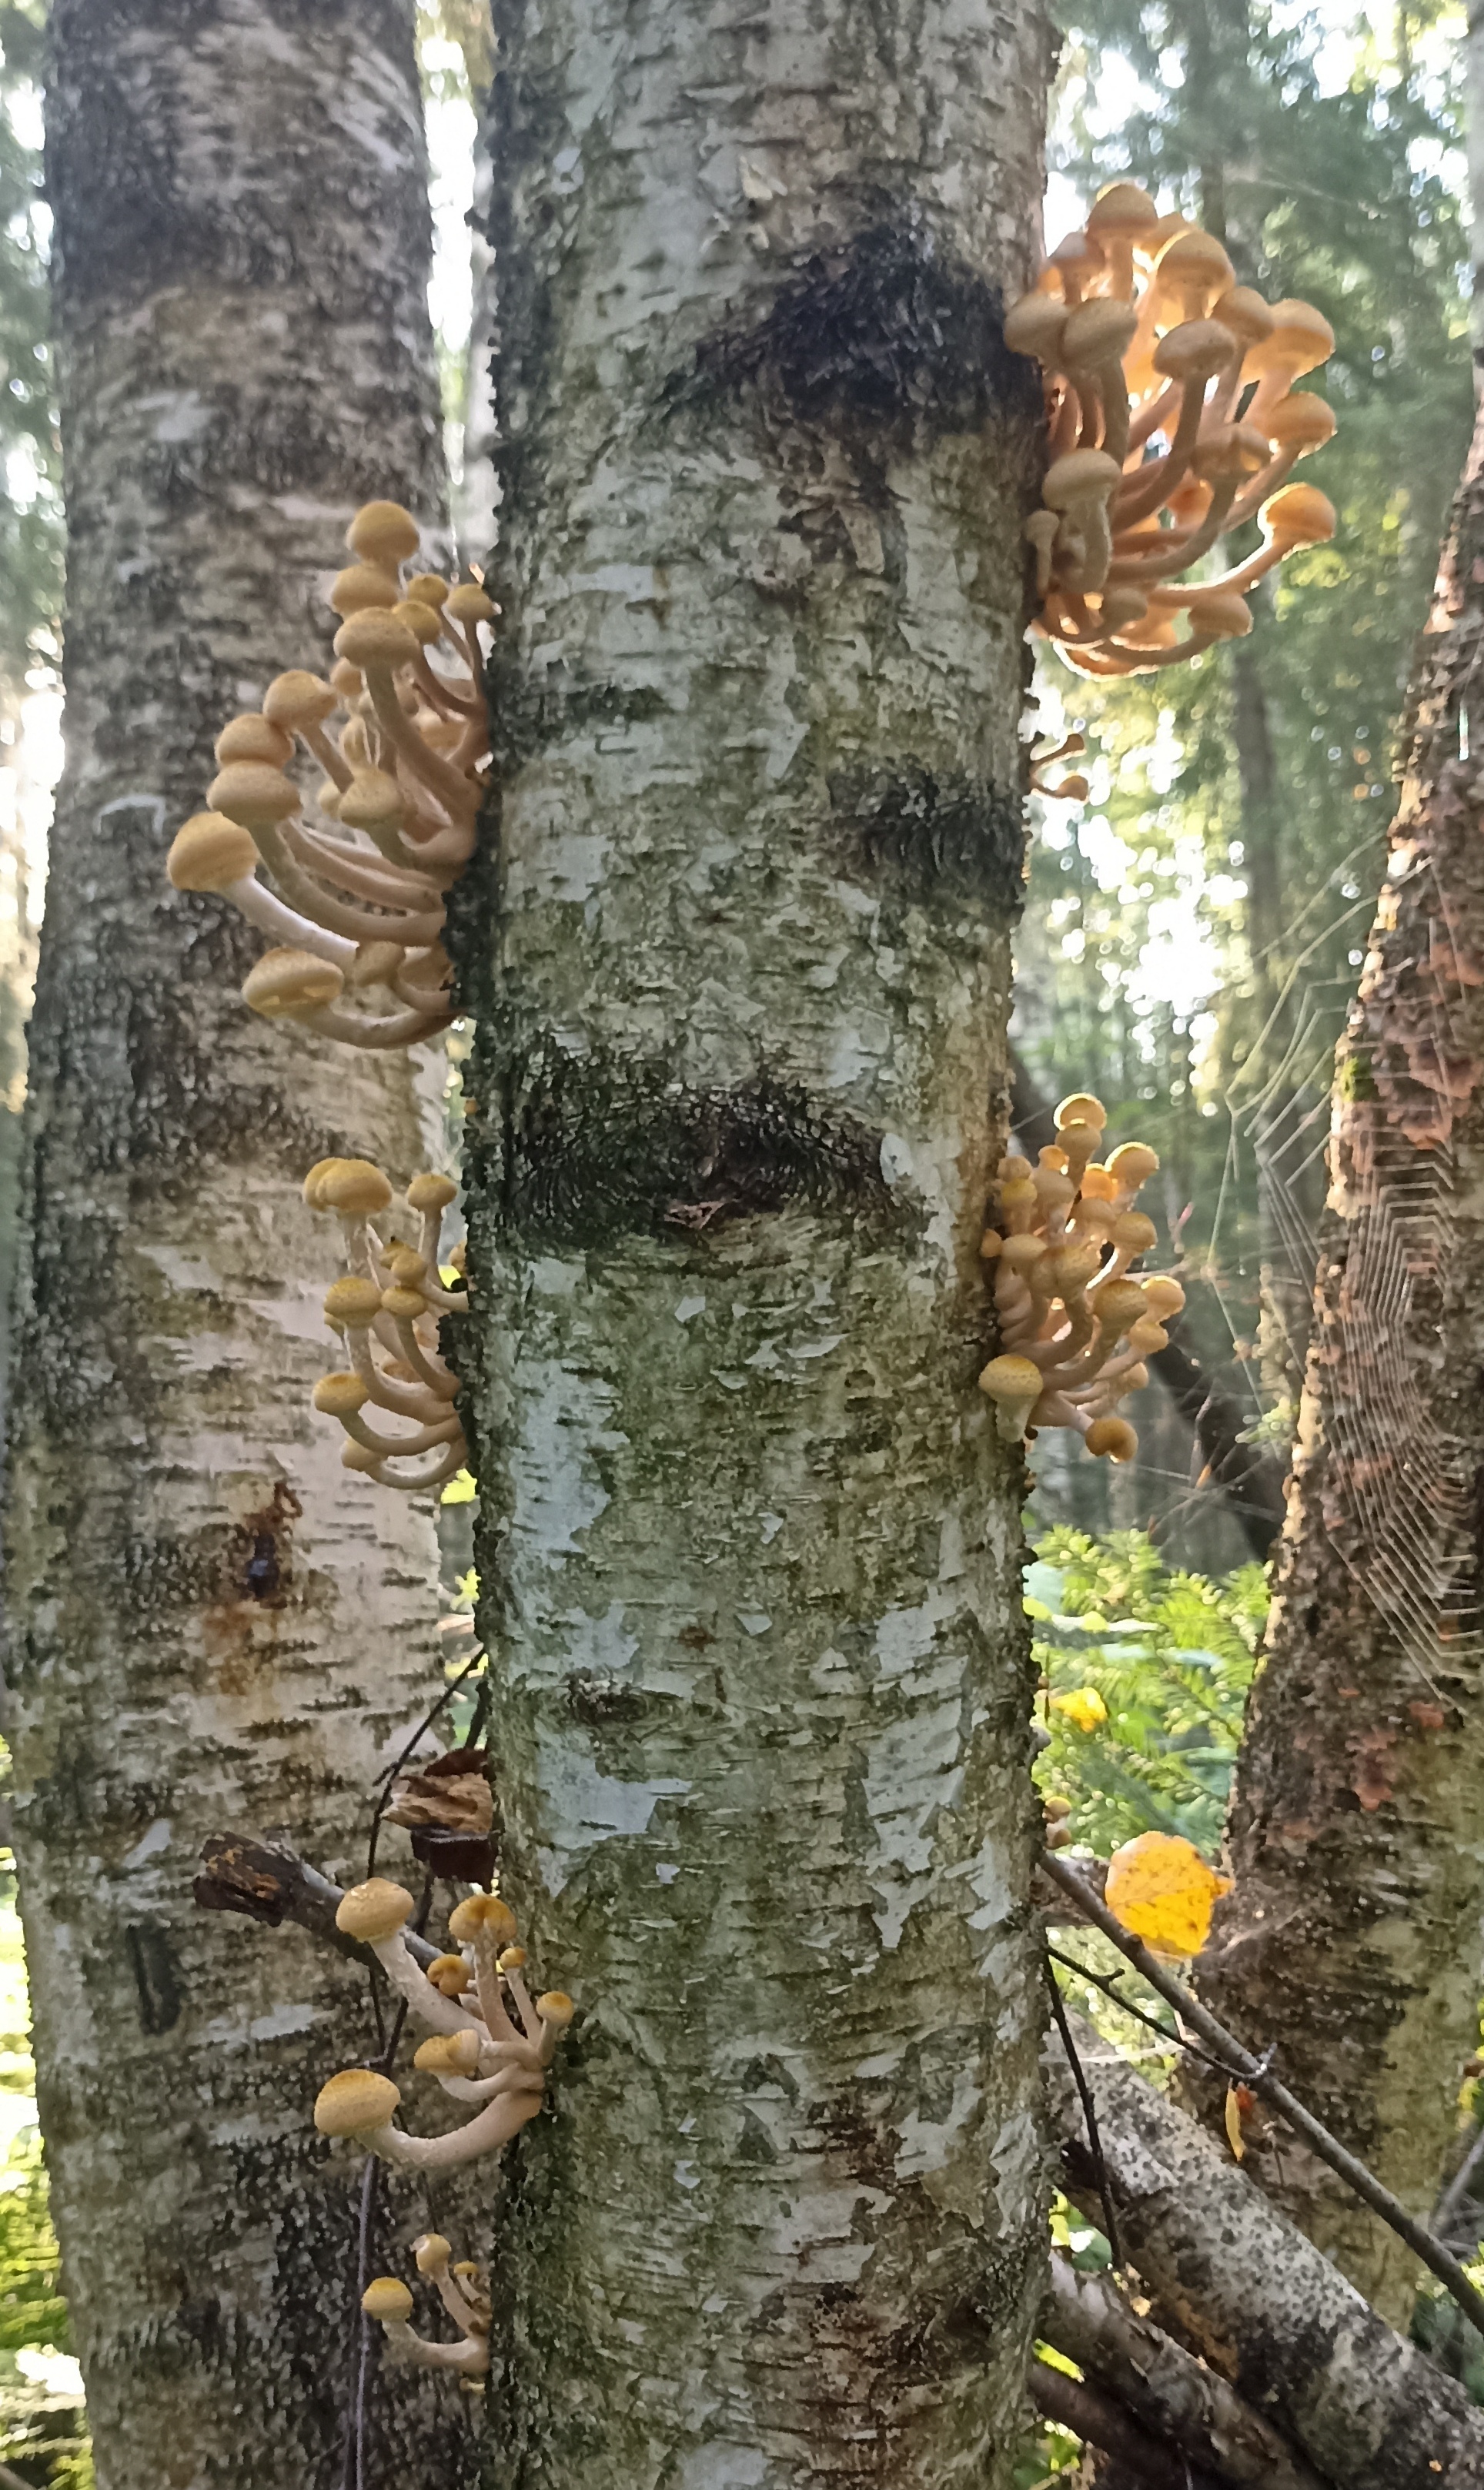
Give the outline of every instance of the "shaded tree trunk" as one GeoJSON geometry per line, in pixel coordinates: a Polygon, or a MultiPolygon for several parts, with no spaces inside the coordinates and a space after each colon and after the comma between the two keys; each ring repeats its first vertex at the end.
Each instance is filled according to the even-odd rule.
{"type": "Polygon", "coordinates": [[[977,1250],[998,1144],[988,1101],[1004,1095],[1008,932],[1021,876],[1022,515],[1039,447],[1037,393],[999,341],[999,306],[1030,272],[1048,39],[1031,13],[965,15],[927,0],[870,17],[836,1],[726,17],[698,0],[500,14],[494,145],[502,503],[496,700],[502,850],[463,952],[480,1012],[473,1088],[472,1265],[486,1310],[478,1386],[486,1624],[500,1650],[495,1707],[509,1892],[545,1976],[575,1991],[583,2018],[546,2117],[524,2134],[501,2236],[489,2426],[510,2484],[1006,2483],[1045,2256],[1034,2061],[1042,1990],[1029,1910],[1028,1664],[1018,1587],[1017,1466],[997,1448],[975,1382],[989,1323],[977,1250]]]}
{"type": "MultiPolygon", "coordinates": [[[[1484,1888],[1484,1686],[1478,1483],[1484,1472],[1479,1277],[1484,1150],[1484,847],[1481,843],[1476,680],[1484,615],[1484,436],[1477,437],[1456,507],[1439,594],[1413,680],[1411,755],[1370,949],[1338,1059],[1330,1151],[1330,1196],[1290,1507],[1265,1659],[1250,1703],[1227,1835],[1237,1891],[1220,1906],[1202,1990],[1251,2041],[1277,2040],[1286,2080],[1413,2211],[1430,2207],[1454,2122],[1461,2067],[1475,2042],[1484,1888]]],[[[1249,2160],[1304,2228],[1392,2315],[1402,2316],[1413,2287],[1411,2256],[1287,2142],[1249,2160]]]]}
{"type": "MultiPolygon", "coordinates": [[[[321,599],[356,502],[393,491],[437,522],[443,488],[425,294],[429,220],[410,10],[403,0],[210,0],[185,13],[171,0],[57,0],[51,12],[48,180],[56,219],[55,315],[70,533],[66,771],[58,802],[33,1039],[27,1239],[16,1352],[10,1511],[10,1728],[42,2113],[70,2302],[107,2490],[330,2479],[355,2327],[351,2194],[313,2138],[306,2110],[326,2064],[367,2045],[358,1984],[296,1935],[258,1958],[230,1924],[192,1912],[190,1876],[201,1834],[218,1818],[289,1830],[323,1864],[355,1872],[369,1778],[437,1683],[432,1519],[340,1470],[335,1435],[308,1411],[335,1251],[298,1199],[305,1167],[327,1150],[370,1151],[409,1173],[425,1152],[405,1062],[369,1063],[250,1017],[234,991],[257,944],[224,908],[169,892],[161,868],[174,826],[204,801],[215,732],[283,666],[324,663],[332,621],[321,599]]],[[[388,2460],[406,2480],[458,2480],[468,2428],[448,2398],[410,2390],[388,2460]]]]}

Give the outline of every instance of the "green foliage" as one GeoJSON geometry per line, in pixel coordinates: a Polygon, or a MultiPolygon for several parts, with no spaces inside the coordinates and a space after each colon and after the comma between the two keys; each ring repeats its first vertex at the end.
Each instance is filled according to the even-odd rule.
{"type": "Polygon", "coordinates": [[[1025,1587],[1043,1689],[1043,1718],[1051,1742],[1037,1761],[1036,1780],[1044,1794],[1069,1798],[1073,1837],[1104,1856],[1144,1830],[1182,1834],[1209,1857],[1217,1844],[1267,1598],[1264,1570],[1253,1563],[1221,1582],[1166,1566],[1144,1533],[1122,1531],[1100,1541],[1069,1528],[1057,1528],[1038,1539],[1025,1587]],[[1078,1725],[1082,1690],[1092,1690],[1107,1717],[1091,1726],[1078,1725]]]}
{"type": "Polygon", "coordinates": [[[68,2315],[58,2285],[58,2250],[49,2216],[47,2187],[39,2130],[32,2125],[20,2129],[0,2171],[0,2353],[12,2354],[24,2347],[44,2347],[64,2353],[69,2349],[68,2315]]]}
{"type": "Polygon", "coordinates": [[[39,122],[43,7],[0,4],[0,703],[14,709],[35,667],[55,660],[62,592],[63,541],[59,447],[52,397],[45,255],[50,221],[44,204],[39,122]]]}

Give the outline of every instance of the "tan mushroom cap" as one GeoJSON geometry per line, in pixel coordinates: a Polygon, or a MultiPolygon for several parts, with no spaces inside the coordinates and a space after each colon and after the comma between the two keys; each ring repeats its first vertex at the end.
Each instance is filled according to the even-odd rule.
{"type": "Polygon", "coordinates": [[[394,1319],[415,1321],[427,1311],[426,1300],[417,1289],[404,1286],[395,1286],[383,1291],[381,1301],[382,1310],[394,1319]]]}
{"type": "Polygon", "coordinates": [[[1297,544],[1326,542],[1335,533],[1338,518],[1332,504],[1319,488],[1303,482],[1285,486],[1269,498],[1258,515],[1262,531],[1270,540],[1297,544]]]}
{"type": "Polygon", "coordinates": [[[1087,230],[1091,238],[1103,242],[1142,237],[1159,222],[1159,213],[1155,202],[1147,190],[1133,182],[1120,181],[1108,185],[1098,193],[1087,217],[1087,230]]]}
{"type": "Polygon", "coordinates": [[[291,947],[278,947],[266,952],[245,979],[241,995],[249,1007],[265,1017],[290,1017],[300,1012],[316,1010],[335,1000],[344,986],[340,970],[312,954],[291,947]]]}
{"type": "Polygon", "coordinates": [[[440,2273],[449,2265],[451,2258],[451,2244],[442,2235],[432,2232],[419,2236],[413,2243],[413,2253],[420,2274],[430,2275],[440,2273]]]}
{"type": "Polygon", "coordinates": [[[1125,1462],[1133,1458],[1138,1448],[1138,1437],[1132,1426],[1122,1419],[1110,1416],[1094,1420],[1084,1439],[1087,1451],[1095,1457],[1108,1458],[1117,1462],[1125,1462]]]}
{"type": "Polygon", "coordinates": [[[1234,589],[1199,594],[1192,598],[1188,610],[1193,634],[1212,639],[1228,639],[1247,636],[1252,627],[1252,616],[1243,596],[1234,589]]]}
{"type": "Polygon", "coordinates": [[[1149,1251],[1156,1241],[1156,1230],[1153,1222],[1146,1213],[1130,1210],[1120,1215],[1114,1223],[1111,1233],[1114,1244],[1134,1253],[1149,1251]]]}
{"type": "Polygon", "coordinates": [[[466,583],[452,589],[442,610],[449,619],[461,623],[473,625],[493,621],[497,612],[494,603],[478,584],[466,583]]]}
{"type": "Polygon", "coordinates": [[[395,779],[379,768],[362,767],[354,770],[350,786],[340,793],[336,809],[339,818],[347,826],[368,830],[400,825],[405,816],[405,805],[395,779]]]}
{"type": "Polygon", "coordinates": [[[338,659],[332,668],[329,680],[338,698],[348,702],[358,699],[364,691],[364,678],[358,667],[343,659],[338,659]]]}
{"type": "Polygon", "coordinates": [[[1118,1187],[1144,1182],[1158,1170],[1160,1162],[1157,1154],[1149,1145],[1137,1143],[1125,1143],[1114,1151],[1107,1163],[1107,1171],[1118,1187]]]}
{"type": "Polygon", "coordinates": [[[1161,1321],[1182,1310],[1186,1302],[1185,1292],[1180,1283],[1171,1275],[1153,1275],[1144,1283],[1145,1301],[1149,1314],[1161,1321]]]}
{"type": "Polygon", "coordinates": [[[1072,1122],[1086,1122],[1095,1125],[1099,1130],[1106,1124],[1107,1112],[1101,1101],[1092,1093],[1072,1093],[1059,1101],[1053,1117],[1058,1128],[1072,1122]]]}
{"type": "Polygon", "coordinates": [[[1008,1404],[1033,1401],[1039,1396],[1042,1386],[1040,1371],[1032,1360],[1012,1354],[1002,1354],[991,1360],[978,1376],[978,1387],[997,1402],[1008,1404]]]}
{"type": "Polygon", "coordinates": [[[217,760],[222,766],[237,762],[268,763],[280,770],[294,757],[293,738],[260,712],[244,712],[227,721],[216,739],[214,747],[217,760]]]}
{"type": "Polygon", "coordinates": [[[372,1281],[356,1276],[347,1276],[333,1283],[324,1299],[325,1317],[335,1327],[366,1328],[380,1312],[381,1291],[372,1281]]]}
{"type": "Polygon", "coordinates": [[[301,797],[298,788],[277,767],[266,762],[242,761],[231,763],[220,771],[207,790],[208,804],[249,828],[272,827],[300,809],[301,797]]]}
{"type": "Polygon", "coordinates": [[[430,1983],[447,1996],[460,1994],[472,1984],[473,1976],[470,1967],[460,1954],[444,1953],[437,1955],[427,1967],[426,1975],[430,1983]]]}
{"type": "Polygon", "coordinates": [[[1195,444],[1191,453],[1191,470],[1203,482],[1254,477],[1260,473],[1269,460],[1269,435],[1255,425],[1240,422],[1222,425],[1195,444]]]}
{"type": "Polygon", "coordinates": [[[336,575],[329,593],[328,602],[335,613],[347,619],[364,612],[390,609],[399,601],[400,590],[395,577],[384,568],[364,563],[346,567],[336,575]]]}
{"type": "Polygon", "coordinates": [[[1049,1249],[1044,1238],[1031,1231],[1005,1237],[1002,1242],[999,1257],[1009,1270],[1023,1275],[1036,1265],[1044,1257],[1049,1249]]]}
{"type": "Polygon", "coordinates": [[[441,609],[451,593],[451,583],[438,574],[423,573],[416,575],[406,583],[405,596],[441,609]]]}
{"type": "Polygon", "coordinates": [[[453,2034],[433,2036],[422,2042],[414,2053],[414,2066],[421,2071],[468,2077],[477,2073],[480,2045],[478,2033],[471,2027],[453,2034]]]}
{"type": "Polygon", "coordinates": [[[385,2323],[406,2322],[410,2319],[414,2305],[413,2297],[406,2285],[394,2277],[383,2276],[373,2279],[363,2295],[361,2305],[364,2313],[374,2320],[385,2323]]]}
{"type": "Polygon", "coordinates": [[[1156,373],[1182,384],[1210,379],[1230,362],[1237,347],[1233,333],[1211,318],[1183,322],[1167,332],[1155,348],[1151,360],[1156,373]]]}
{"type": "Polygon", "coordinates": [[[1052,509],[1064,509],[1075,502],[1093,495],[1111,493],[1122,474],[1120,465],[1109,453],[1095,449],[1076,449],[1068,452],[1051,464],[1042,482],[1042,498],[1052,509]]]}
{"type": "Polygon", "coordinates": [[[194,815],[183,825],[172,843],[166,861],[167,878],[176,889],[197,892],[217,892],[255,871],[259,856],[249,830],[220,812],[211,811],[194,815]]]}
{"type": "Polygon", "coordinates": [[[293,669],[277,676],[264,694],[263,712],[267,720],[287,731],[298,731],[321,724],[337,706],[338,696],[334,687],[306,669],[293,669]]]}
{"type": "Polygon", "coordinates": [[[357,1413],[364,1404],[369,1396],[368,1388],[354,1372],[336,1372],[319,1378],[314,1385],[311,1397],[313,1408],[321,1414],[338,1418],[357,1413]]]}
{"type": "Polygon", "coordinates": [[[358,509],[346,532],[346,545],[365,563],[395,565],[410,558],[419,548],[422,536],[416,521],[404,507],[389,500],[370,502],[358,509]]]}
{"type": "MultiPolygon", "coordinates": [[[[405,1889],[391,1881],[377,1876],[351,1889],[343,1896],[335,1914],[335,1925],[343,1933],[363,1942],[375,1944],[391,1936],[403,1926],[414,1908],[413,1897],[405,1889]]],[[[327,1381],[355,1380],[360,1378],[330,1377],[327,1381]]],[[[315,1404],[320,1407],[319,1394],[320,1386],[316,1386],[315,1404]]]]}
{"type": "Polygon", "coordinates": [[[1235,274],[1228,254],[1214,237],[1185,225],[1181,218],[1179,228],[1160,252],[1156,264],[1159,282],[1173,286],[1204,284],[1213,291],[1230,288],[1235,274]]]}
{"type": "Polygon", "coordinates": [[[1277,449],[1294,449],[1300,456],[1324,446],[1335,434],[1336,420],[1328,403],[1312,392],[1290,392],[1277,402],[1266,419],[1266,439],[1277,449]]]}
{"type": "Polygon", "coordinates": [[[439,611],[425,599],[407,596],[399,600],[392,610],[394,619],[401,622],[422,646],[430,646],[442,636],[442,623],[439,611]]]}
{"type": "Polygon", "coordinates": [[[372,666],[393,668],[409,663],[418,655],[420,644],[409,629],[389,611],[365,610],[352,615],[338,629],[334,644],[336,656],[361,669],[372,666]]]}
{"type": "Polygon", "coordinates": [[[407,1188],[406,1199],[410,1207],[419,1213],[442,1211],[456,1198],[458,1187],[451,1178],[438,1173],[428,1172],[415,1176],[407,1188]]]}
{"type": "Polygon", "coordinates": [[[1271,334],[1275,324],[1272,308],[1255,289],[1237,285],[1224,292],[1211,306],[1211,317],[1230,330],[1237,338],[1245,345],[1254,344],[1271,334]]]}
{"type": "Polygon", "coordinates": [[[1062,357],[1068,367],[1090,368],[1120,360],[1132,339],[1139,321],[1136,307],[1112,299],[1095,299],[1077,307],[1067,315],[1062,340],[1062,357]]]}
{"type": "Polygon", "coordinates": [[[470,1896],[456,1906],[448,1921],[450,1934],[460,1944],[474,1941],[477,1937],[503,1946],[516,1940],[517,1923],[508,1904],[498,1896],[480,1893],[470,1896]]]}
{"type": "Polygon", "coordinates": [[[565,2028],[569,2025],[575,2014],[575,2003],[567,1992],[553,1990],[541,1994],[536,2001],[536,2011],[540,2019],[558,2028],[565,2028]]]}
{"type": "Polygon", "coordinates": [[[1272,305],[1273,327],[1269,334],[1250,350],[1244,369],[1250,378],[1273,375],[1299,376],[1325,362],[1334,349],[1334,333],[1325,317],[1313,305],[1299,299],[1285,299],[1272,305]]]}
{"type": "Polygon", "coordinates": [[[1035,291],[1022,298],[1006,314],[1004,331],[1005,345],[1013,352],[1032,355],[1043,362],[1055,363],[1059,358],[1062,333],[1069,316],[1065,305],[1056,297],[1035,291]]]}
{"type": "Polygon", "coordinates": [[[1149,1309],[1143,1283],[1130,1278],[1106,1281],[1095,1293],[1094,1301],[1100,1323],[1110,1332],[1121,1332],[1140,1319],[1149,1309]]]}
{"type": "Polygon", "coordinates": [[[387,2076],[367,2069],[353,2069],[336,2073],[322,2087],[314,2106],[315,2128],[327,2136],[351,2136],[387,2124],[401,2101],[399,2087],[387,2076]]]}
{"type": "Polygon", "coordinates": [[[343,1159],[332,1162],[318,1182],[319,1205],[352,1217],[370,1215],[389,1207],[393,1198],[393,1189],[384,1173],[372,1163],[362,1159],[343,1159]]]}
{"type": "Polygon", "coordinates": [[[302,1194],[306,1203],[312,1208],[324,1207],[319,1197],[319,1186],[332,1172],[344,1164],[342,1160],[331,1156],[314,1163],[303,1181],[302,1194]]]}

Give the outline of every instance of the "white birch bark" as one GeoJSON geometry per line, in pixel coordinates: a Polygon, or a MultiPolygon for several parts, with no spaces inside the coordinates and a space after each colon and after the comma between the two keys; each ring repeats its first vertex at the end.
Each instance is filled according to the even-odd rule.
{"type": "Polygon", "coordinates": [[[553,2084],[554,2113],[524,2133],[499,2242],[490,2423],[502,2481],[525,2490],[771,2490],[828,2479],[989,2490],[1006,2480],[1045,2246],[1034,2061],[1042,1993],[1029,1913],[1028,1673],[1018,1590],[1017,1465],[996,1448],[975,1381],[988,1335],[978,1247],[1004,1083],[1009,929],[1021,866],[1022,515],[1038,445],[1035,393],[999,341],[998,304],[1029,276],[1048,42],[1038,16],[919,0],[881,10],[780,0],[765,14],[690,0],[498,12],[494,238],[500,291],[502,864],[463,952],[480,1010],[471,1173],[476,1278],[490,1307],[479,1386],[486,1626],[502,1642],[496,1722],[509,1892],[542,1971],[576,1992],[584,2017],[553,2084]]]}
{"type": "MultiPolygon", "coordinates": [[[[406,1062],[374,1063],[253,1019],[235,991],[258,943],[222,906],[168,891],[161,867],[174,826],[204,800],[216,730],[285,665],[324,664],[333,619],[322,601],[350,511],[367,495],[393,493],[437,523],[444,494],[425,294],[429,219],[409,0],[55,1],[47,167],[56,218],[55,309],[70,524],[67,732],[33,1038],[28,1244],[16,1351],[10,1517],[10,1726],[43,2120],[69,2292],[105,2490],[331,2479],[354,2326],[353,2169],[314,2139],[308,2109],[323,2075],[369,2044],[359,1983],[295,1933],[276,1945],[191,1905],[194,1854],[207,1829],[281,1827],[333,1872],[356,1873],[369,1777],[437,1687],[432,1517],[340,1470],[338,1437],[306,1405],[327,1345],[318,1309],[337,1247],[297,1196],[306,1166],[331,1149],[371,1154],[409,1173],[423,1152],[406,1062]]],[[[446,2394],[408,2384],[384,2456],[404,2482],[459,2479],[468,2422],[446,2394]]]]}

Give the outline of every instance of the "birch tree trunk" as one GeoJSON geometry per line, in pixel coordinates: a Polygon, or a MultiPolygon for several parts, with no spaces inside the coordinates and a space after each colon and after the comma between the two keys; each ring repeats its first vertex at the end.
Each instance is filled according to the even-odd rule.
{"type": "MultiPolygon", "coordinates": [[[[1484,621],[1484,430],[1478,432],[1455,507],[1436,600],[1411,687],[1411,753],[1369,952],[1337,1065],[1330,1149],[1329,1219],[1317,1279],[1316,1320],[1266,1656],[1249,1705],[1227,1832],[1236,1891],[1219,1908],[1201,1991],[1255,2046],[1276,2040],[1285,2080],[1414,2212],[1430,2209],[1455,2119],[1462,2065],[1475,2046],[1484,1894],[1484,1619],[1480,1596],[1484,1220],[1484,862],[1476,678],[1484,621]]],[[[1411,2254],[1287,2138],[1246,2163],[1386,2314],[1403,2321],[1416,2281],[1411,2254]]]]}
{"type": "Polygon", "coordinates": [[[502,2481],[535,2487],[1005,2483],[1044,2262],[1034,2053],[1043,1991],[1029,1913],[1028,1661],[1019,1603],[1018,1464],[997,1447],[975,1381],[989,1324],[977,1248],[999,1143],[1010,925],[1021,880],[1022,519],[1040,440],[1032,374],[1004,353],[998,312],[1030,272],[1049,39],[1035,13],[777,1],[765,17],[694,0],[499,12],[493,238],[500,284],[499,857],[464,955],[479,1018],[471,1184],[475,1276],[487,1309],[478,1388],[486,1624],[501,1647],[495,1717],[509,1892],[543,1972],[574,1990],[583,2015],[546,2117],[522,2136],[499,2246],[490,2424],[502,2481]]]}
{"type": "MultiPolygon", "coordinates": [[[[371,1153],[409,1173],[424,1153],[406,1062],[370,1062],[252,1018],[235,992],[257,942],[223,906],[169,892],[161,869],[173,828],[204,800],[216,730],[284,666],[323,663],[333,622],[322,598],[355,504],[390,491],[437,522],[444,491],[426,308],[427,187],[408,0],[54,0],[47,173],[56,218],[55,311],[70,536],[66,771],[58,803],[32,1050],[28,1239],[16,1356],[10,1510],[10,1728],[43,2122],[69,2293],[105,2490],[330,2479],[355,2322],[353,2212],[345,2165],[329,2166],[307,2118],[323,2071],[368,2045],[358,1986],[296,1934],[269,1950],[191,1907],[191,1871],[202,1832],[222,1821],[289,1829],[322,1865],[356,1872],[370,1777],[437,1684],[432,1519],[340,1470],[336,1435],[307,1410],[335,1248],[298,1200],[305,1167],[327,1150],[371,1153]]],[[[448,2397],[408,2389],[399,2479],[457,2481],[468,2426],[448,2397]]]]}

